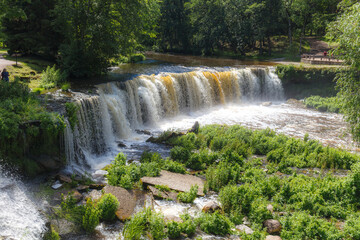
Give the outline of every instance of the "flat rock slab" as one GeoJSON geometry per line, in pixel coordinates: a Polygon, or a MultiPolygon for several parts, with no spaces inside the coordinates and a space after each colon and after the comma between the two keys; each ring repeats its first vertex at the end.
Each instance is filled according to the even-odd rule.
{"type": "Polygon", "coordinates": [[[203,196],[204,182],[205,181],[200,178],[195,176],[175,173],[170,172],[163,170],[162,170],[159,177],[145,177],[141,178],[141,181],[146,185],[161,185],[168,186],[170,189],[181,192],[189,192],[192,185],[198,185],[199,189],[198,190],[198,194],[199,196],[203,196]]]}
{"type": "Polygon", "coordinates": [[[177,199],[177,195],[179,195],[175,192],[167,192],[161,191],[152,186],[148,186],[148,188],[153,195],[154,196],[162,199],[173,200],[175,201],[177,199]]]}
{"type": "Polygon", "coordinates": [[[108,185],[103,189],[105,194],[111,193],[113,195],[117,198],[119,202],[119,206],[117,210],[116,215],[117,216],[119,220],[123,221],[130,218],[134,211],[136,206],[136,198],[133,193],[123,188],[119,187],[111,186],[108,185]]]}

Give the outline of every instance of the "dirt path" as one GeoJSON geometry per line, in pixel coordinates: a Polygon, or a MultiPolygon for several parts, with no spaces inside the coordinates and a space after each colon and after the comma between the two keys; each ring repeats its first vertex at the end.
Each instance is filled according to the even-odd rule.
{"type": "Polygon", "coordinates": [[[5,68],[14,64],[16,64],[16,62],[14,61],[6,60],[4,57],[5,54],[0,54],[0,71],[1,71],[5,68]]]}
{"type": "Polygon", "coordinates": [[[317,37],[308,37],[305,39],[309,42],[310,48],[311,49],[310,52],[311,55],[323,55],[324,51],[328,52],[330,49],[329,45],[325,42],[316,38],[317,37]]]}

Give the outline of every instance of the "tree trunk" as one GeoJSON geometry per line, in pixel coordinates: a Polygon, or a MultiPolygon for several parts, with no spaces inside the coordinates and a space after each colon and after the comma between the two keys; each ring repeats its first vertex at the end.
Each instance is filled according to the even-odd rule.
{"type": "Polygon", "coordinates": [[[302,41],[305,34],[305,26],[304,24],[301,34],[300,39],[299,54],[300,56],[302,53],[302,41]]]}
{"type": "Polygon", "coordinates": [[[289,43],[291,49],[292,46],[292,40],[293,42],[292,37],[292,29],[290,16],[288,14],[288,33],[289,37],[288,35],[289,39],[289,43]]]}
{"type": "Polygon", "coordinates": [[[270,37],[268,34],[267,38],[268,44],[268,55],[271,56],[272,54],[272,46],[270,37]]]}

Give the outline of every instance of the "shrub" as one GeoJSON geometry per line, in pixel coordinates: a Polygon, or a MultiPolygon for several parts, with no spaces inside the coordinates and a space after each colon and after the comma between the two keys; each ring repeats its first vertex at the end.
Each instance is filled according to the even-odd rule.
{"type": "Polygon", "coordinates": [[[98,208],[101,214],[101,219],[106,221],[110,221],[114,220],[116,216],[115,214],[119,205],[119,203],[116,197],[113,195],[109,193],[102,196],[97,205],[98,208]]]}
{"type": "Polygon", "coordinates": [[[344,230],[345,239],[360,239],[360,217],[359,213],[355,213],[357,214],[350,215],[346,221],[345,223],[344,230]]]}
{"type": "Polygon", "coordinates": [[[210,234],[219,235],[223,236],[231,233],[232,222],[226,217],[222,215],[217,212],[213,213],[215,214],[209,214],[203,213],[197,220],[198,224],[199,222],[200,229],[206,233],[210,234]]]}
{"type": "Polygon", "coordinates": [[[236,183],[239,181],[241,173],[241,169],[238,164],[232,164],[228,163],[225,161],[221,161],[218,165],[214,165],[208,168],[206,172],[207,187],[212,190],[217,192],[223,187],[230,183],[236,183]]]}
{"type": "Polygon", "coordinates": [[[178,161],[182,163],[186,163],[190,157],[191,153],[189,149],[180,146],[176,146],[170,150],[170,156],[174,161],[178,161]]]}
{"type": "Polygon", "coordinates": [[[125,240],[138,240],[146,238],[144,237],[148,237],[151,239],[157,240],[164,239],[166,236],[165,227],[165,223],[163,219],[163,216],[153,211],[150,208],[146,208],[132,216],[131,220],[126,223],[123,230],[123,236],[125,240]]]}
{"type": "Polygon", "coordinates": [[[94,231],[96,227],[99,223],[100,213],[91,199],[88,199],[86,204],[85,207],[85,211],[83,217],[82,225],[85,231],[89,233],[95,232],[94,231]]]}
{"type": "Polygon", "coordinates": [[[319,111],[322,112],[330,112],[339,113],[341,109],[341,104],[339,99],[337,98],[339,97],[333,97],[325,98],[318,96],[312,96],[304,99],[304,104],[305,104],[307,108],[314,108],[319,111]]]}
{"type": "Polygon", "coordinates": [[[196,228],[196,224],[193,220],[189,214],[184,214],[180,216],[183,221],[184,222],[180,223],[181,232],[186,234],[188,236],[186,237],[191,237],[195,234],[196,228]]]}
{"type": "Polygon", "coordinates": [[[48,89],[53,88],[59,86],[65,81],[66,77],[66,76],[60,69],[56,69],[56,68],[55,64],[53,67],[48,66],[44,72],[43,70],[40,86],[42,88],[48,89]]]}
{"type": "Polygon", "coordinates": [[[180,224],[176,222],[172,221],[166,224],[168,225],[166,225],[167,229],[168,237],[171,239],[175,239],[180,237],[181,235],[181,231],[180,224]]]}
{"type": "Polygon", "coordinates": [[[165,159],[162,169],[165,170],[176,173],[185,174],[187,172],[185,166],[183,164],[167,159],[166,161],[165,159]]]}
{"type": "Polygon", "coordinates": [[[49,232],[46,233],[44,237],[44,240],[60,240],[60,236],[59,235],[53,228],[52,226],[51,229],[50,228],[49,232]]]}
{"type": "Polygon", "coordinates": [[[196,185],[191,187],[189,192],[182,192],[178,194],[177,198],[182,202],[187,203],[191,203],[195,200],[197,196],[198,190],[199,187],[196,185]]]}

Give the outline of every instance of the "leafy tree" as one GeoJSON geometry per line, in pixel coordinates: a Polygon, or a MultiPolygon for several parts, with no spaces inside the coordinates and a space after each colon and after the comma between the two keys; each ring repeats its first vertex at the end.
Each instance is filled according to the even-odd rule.
{"type": "MultiPolygon", "coordinates": [[[[340,90],[340,94],[343,104],[343,110],[345,115],[345,119],[350,123],[353,136],[356,141],[360,141],[360,95],[359,91],[360,77],[360,54],[359,50],[360,46],[360,41],[359,37],[360,33],[360,3],[356,3],[345,9],[342,15],[333,23],[329,27],[328,37],[333,41],[338,42],[338,46],[333,53],[343,60],[350,66],[350,71],[340,72],[338,75],[337,83],[340,90]]],[[[346,4],[345,0],[343,4],[346,4]]]]}

